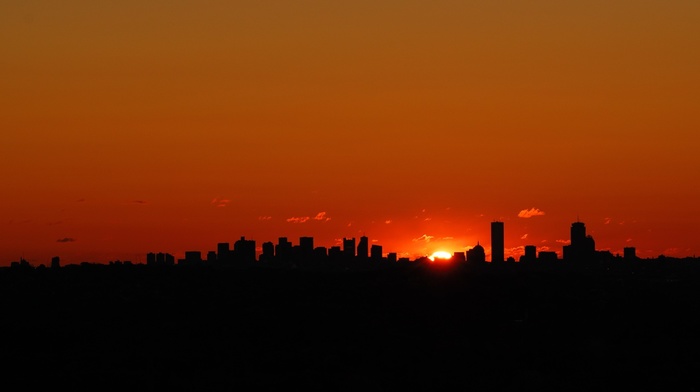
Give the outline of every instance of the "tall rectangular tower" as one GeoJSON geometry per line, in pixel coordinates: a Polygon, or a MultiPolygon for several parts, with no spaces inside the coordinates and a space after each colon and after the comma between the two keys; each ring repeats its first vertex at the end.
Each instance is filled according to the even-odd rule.
{"type": "Polygon", "coordinates": [[[364,258],[368,258],[369,254],[369,248],[368,237],[364,236],[363,235],[360,239],[357,249],[357,257],[364,258]]]}
{"type": "Polygon", "coordinates": [[[504,253],[504,223],[499,221],[491,222],[491,262],[505,262],[504,253]]]}

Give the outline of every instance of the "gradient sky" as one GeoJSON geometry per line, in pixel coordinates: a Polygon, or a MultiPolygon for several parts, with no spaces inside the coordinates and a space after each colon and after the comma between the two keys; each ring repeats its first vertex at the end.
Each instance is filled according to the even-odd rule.
{"type": "Polygon", "coordinates": [[[411,257],[439,250],[463,251],[480,241],[489,251],[489,222],[505,221],[507,255],[522,255],[522,246],[530,244],[560,253],[578,216],[601,248],[620,254],[624,246],[635,246],[640,257],[691,256],[700,253],[700,2],[695,0],[629,1],[349,1],[81,1],[8,1],[0,2],[0,194],[0,266],[23,257],[36,265],[60,255],[63,263],[125,261],[145,262],[145,252],[169,252],[181,258],[185,250],[213,250],[218,242],[233,242],[243,235],[260,243],[286,236],[296,245],[300,236],[315,236],[317,246],[333,246],[340,238],[366,235],[389,252],[411,257]]]}

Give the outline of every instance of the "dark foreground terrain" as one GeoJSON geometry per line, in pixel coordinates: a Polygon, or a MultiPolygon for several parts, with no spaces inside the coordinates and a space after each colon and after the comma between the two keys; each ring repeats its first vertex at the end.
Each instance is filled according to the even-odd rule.
{"type": "Polygon", "coordinates": [[[98,390],[277,390],[298,389],[372,391],[395,390],[495,390],[606,391],[629,390],[692,391],[700,388],[700,266],[684,263],[640,263],[640,266],[595,268],[506,266],[502,268],[457,266],[439,268],[415,265],[372,271],[312,271],[254,268],[225,269],[180,267],[154,268],[140,265],[70,266],[54,270],[0,270],[0,316],[2,385],[98,390]]]}

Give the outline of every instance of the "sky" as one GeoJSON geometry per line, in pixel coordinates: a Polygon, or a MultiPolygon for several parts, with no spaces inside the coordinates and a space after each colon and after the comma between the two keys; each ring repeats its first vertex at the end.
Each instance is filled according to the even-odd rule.
{"type": "Polygon", "coordinates": [[[363,0],[343,1],[164,1],[10,0],[0,3],[0,267],[23,258],[34,264],[46,264],[56,255],[65,263],[129,261],[144,262],[146,252],[169,252],[179,258],[188,250],[213,251],[219,242],[233,242],[243,236],[260,244],[286,236],[296,245],[300,236],[314,236],[316,246],[336,246],[342,238],[368,236],[372,243],[405,257],[416,257],[438,251],[464,251],[479,243],[490,251],[490,221],[504,221],[506,256],[519,257],[525,244],[561,253],[573,221],[583,221],[599,249],[621,254],[624,247],[635,246],[639,257],[700,255],[700,71],[700,3],[694,0],[534,1],[363,0]]]}

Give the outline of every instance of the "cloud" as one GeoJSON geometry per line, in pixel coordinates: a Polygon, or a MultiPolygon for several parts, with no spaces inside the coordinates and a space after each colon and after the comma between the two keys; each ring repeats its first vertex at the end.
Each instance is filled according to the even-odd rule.
{"type": "Polygon", "coordinates": [[[392,222],[392,220],[385,220],[385,224],[391,224],[392,222]]]}
{"type": "Polygon", "coordinates": [[[518,217],[523,218],[530,218],[534,216],[538,216],[545,215],[545,212],[533,207],[534,208],[521,210],[518,214],[518,217]]]}
{"type": "Polygon", "coordinates": [[[291,217],[285,220],[288,222],[293,223],[303,223],[307,222],[310,218],[311,217],[305,216],[303,217],[291,217]]]}
{"type": "Polygon", "coordinates": [[[313,219],[319,221],[328,221],[332,219],[326,216],[327,213],[324,210],[323,212],[319,212],[313,219]]]}
{"type": "Polygon", "coordinates": [[[137,204],[141,205],[148,204],[148,202],[143,200],[133,200],[132,199],[131,204],[137,204]]]}
{"type": "Polygon", "coordinates": [[[528,235],[527,233],[522,236],[520,238],[524,240],[525,239],[529,236],[528,235]]]}
{"type": "Polygon", "coordinates": [[[429,242],[436,237],[428,235],[427,234],[423,234],[423,235],[417,238],[412,239],[413,242],[429,242]]]}
{"type": "Polygon", "coordinates": [[[64,237],[66,238],[61,238],[57,240],[57,242],[62,243],[66,243],[78,241],[76,239],[68,237],[64,237]]]}
{"type": "Polygon", "coordinates": [[[566,244],[570,244],[571,241],[570,240],[558,239],[556,241],[557,243],[566,244]]]}
{"type": "Polygon", "coordinates": [[[260,216],[259,215],[258,220],[265,221],[270,220],[273,218],[270,216],[260,216]]]}
{"type": "Polygon", "coordinates": [[[231,201],[232,200],[226,199],[221,199],[217,197],[210,202],[211,205],[213,205],[217,207],[226,207],[231,201]]]}
{"type": "Polygon", "coordinates": [[[607,217],[604,220],[604,224],[607,225],[611,223],[611,218],[607,217]]]}

